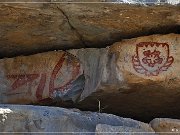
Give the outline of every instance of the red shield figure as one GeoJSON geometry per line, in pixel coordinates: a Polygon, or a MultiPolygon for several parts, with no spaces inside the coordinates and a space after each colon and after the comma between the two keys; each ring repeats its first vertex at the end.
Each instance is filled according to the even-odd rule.
{"type": "Polygon", "coordinates": [[[169,45],[166,43],[147,42],[146,42],[142,42],[136,45],[136,55],[133,56],[132,59],[133,66],[136,71],[137,72],[141,74],[145,74],[147,76],[157,76],[160,72],[167,71],[167,70],[171,65],[173,63],[174,59],[172,56],[169,56],[169,45]]]}

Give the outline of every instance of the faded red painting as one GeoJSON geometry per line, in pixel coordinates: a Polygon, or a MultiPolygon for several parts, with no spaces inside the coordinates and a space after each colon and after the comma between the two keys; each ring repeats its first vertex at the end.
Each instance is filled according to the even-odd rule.
{"type": "Polygon", "coordinates": [[[172,64],[174,60],[175,59],[171,56],[170,55],[169,45],[166,43],[148,42],[142,42],[136,45],[136,56],[135,54],[132,58],[133,69],[134,67],[135,71],[141,74],[143,74],[147,76],[156,76],[160,74],[161,72],[165,71],[169,70],[168,69],[172,64]]]}
{"type": "Polygon", "coordinates": [[[12,81],[11,87],[11,91],[15,91],[24,86],[26,87],[24,88],[28,87],[28,84],[31,84],[31,85],[35,91],[37,100],[39,101],[43,99],[43,92],[45,88],[45,86],[48,88],[49,92],[49,97],[52,98],[54,90],[55,91],[67,92],[68,91],[70,87],[72,82],[81,74],[80,71],[80,64],[77,59],[75,59],[72,55],[67,53],[63,53],[56,65],[54,65],[54,67],[52,71],[45,73],[27,74],[21,74],[7,75],[7,78],[12,81]],[[34,82],[34,86],[32,86],[32,82],[33,84],[34,82]]]}

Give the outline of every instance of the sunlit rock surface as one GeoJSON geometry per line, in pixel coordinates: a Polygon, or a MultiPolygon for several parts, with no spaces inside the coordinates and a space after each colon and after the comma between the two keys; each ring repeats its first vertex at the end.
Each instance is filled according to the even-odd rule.
{"type": "Polygon", "coordinates": [[[95,133],[96,125],[101,124],[106,124],[114,126],[119,126],[133,128],[140,130],[143,130],[147,132],[154,132],[154,131],[150,126],[150,125],[145,123],[126,118],[119,117],[111,114],[98,113],[86,112],[82,112],[76,109],[69,109],[50,107],[33,106],[15,105],[0,105],[0,132],[10,132],[8,133],[16,132],[20,134],[21,133],[29,133],[34,132],[36,135],[39,131],[42,134],[56,133],[67,134],[67,133],[74,134],[82,134],[80,135],[87,134],[87,131],[89,135],[90,134],[94,135],[95,133]]]}

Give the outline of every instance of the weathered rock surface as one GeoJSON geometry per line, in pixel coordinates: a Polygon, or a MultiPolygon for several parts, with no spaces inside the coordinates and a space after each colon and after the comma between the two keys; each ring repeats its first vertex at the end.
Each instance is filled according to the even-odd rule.
{"type": "Polygon", "coordinates": [[[82,92],[84,88],[84,79],[82,67],[78,59],[71,54],[61,51],[51,52],[22,57],[18,57],[10,59],[0,59],[0,66],[1,69],[0,74],[0,86],[1,92],[3,96],[1,96],[1,102],[6,103],[15,103],[24,104],[41,102],[45,99],[51,98],[56,100],[58,98],[64,101],[71,100],[75,101],[79,97],[82,92]],[[68,91],[73,88],[73,91],[68,91]]]}
{"type": "Polygon", "coordinates": [[[154,135],[155,133],[155,132],[147,130],[146,128],[141,129],[139,128],[130,127],[122,126],[114,126],[103,124],[98,124],[96,127],[96,135],[105,135],[109,134],[114,135],[133,135],[137,134],[150,135],[154,135]]]}
{"type": "Polygon", "coordinates": [[[101,104],[99,108],[106,112],[127,116],[135,117],[137,119],[141,119],[150,120],[154,117],[166,116],[167,114],[173,116],[179,116],[180,112],[179,98],[180,78],[180,67],[179,69],[180,53],[180,35],[176,34],[170,34],[166,35],[155,35],[131,39],[118,42],[107,48],[95,49],[76,49],[65,52],[61,51],[44,53],[28,56],[24,56],[13,58],[9,58],[0,60],[1,92],[1,103],[18,103],[22,104],[39,103],[44,100],[51,99],[67,101],[67,100],[80,101],[74,105],[80,109],[98,111],[98,99],[101,104]]]}
{"type": "Polygon", "coordinates": [[[88,132],[91,132],[91,134],[95,134],[96,125],[99,124],[106,124],[114,126],[119,126],[133,128],[140,130],[142,130],[148,132],[154,132],[150,126],[148,124],[130,119],[124,118],[109,114],[96,113],[88,112],[82,112],[78,110],[70,110],[62,108],[33,106],[15,105],[0,105],[0,114],[1,118],[0,125],[0,132],[40,132],[46,134],[50,133],[51,132],[62,132],[64,133],[69,132],[71,135],[73,131],[76,134],[84,134],[88,132]]]}
{"type": "MultiPolygon", "coordinates": [[[[180,15],[180,11],[179,6],[166,5],[158,6],[129,5],[125,4],[96,3],[77,3],[61,4],[53,3],[55,4],[41,3],[22,3],[20,4],[0,3],[0,48],[0,57],[12,57],[12,56],[32,54],[51,50],[88,47],[104,47],[122,39],[135,37],[145,35],[169,33],[171,32],[175,33],[179,33],[180,15]]],[[[102,0],[94,0],[94,2],[100,2],[102,0]]],[[[42,0],[45,2],[50,2],[50,0],[42,0]]],[[[12,3],[15,0],[11,0],[12,3]]],[[[37,2],[37,0],[33,0],[37,2]]]]}
{"type": "Polygon", "coordinates": [[[162,135],[163,134],[167,135],[171,133],[172,134],[176,134],[178,135],[180,131],[180,120],[176,119],[162,118],[157,118],[153,120],[150,122],[151,127],[155,130],[155,131],[160,133],[160,131],[162,135]]]}

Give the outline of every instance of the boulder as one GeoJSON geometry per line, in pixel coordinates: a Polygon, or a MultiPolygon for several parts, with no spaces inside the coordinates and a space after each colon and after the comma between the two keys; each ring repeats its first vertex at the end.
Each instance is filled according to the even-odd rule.
{"type": "MultiPolygon", "coordinates": [[[[19,55],[26,55],[59,49],[64,49],[90,47],[105,47],[115,42],[125,38],[127,39],[139,36],[155,34],[174,33],[178,33],[179,31],[180,18],[179,13],[179,7],[171,5],[152,6],[140,5],[117,4],[109,3],[100,3],[105,0],[91,0],[92,3],[75,3],[71,0],[67,3],[49,3],[52,2],[68,2],[63,0],[53,1],[55,0],[30,0],[33,2],[46,2],[44,3],[22,3],[25,2],[31,2],[28,0],[18,0],[21,4],[14,0],[1,0],[0,9],[0,30],[1,28],[0,37],[0,57],[13,57],[19,55]],[[7,3],[9,2],[17,2],[15,3],[7,3]]],[[[79,0],[83,2],[89,2],[89,0],[79,0]]]]}
{"type": "Polygon", "coordinates": [[[150,131],[148,127],[148,129],[142,128],[141,129],[139,128],[130,127],[122,126],[114,126],[103,124],[98,124],[96,127],[96,135],[105,135],[109,134],[114,135],[133,135],[138,134],[149,135],[153,135],[153,134],[155,135],[155,132],[154,131],[150,131]]]}
{"type": "Polygon", "coordinates": [[[87,133],[91,134],[95,134],[96,125],[99,124],[106,124],[114,126],[122,126],[139,129],[140,130],[144,130],[148,132],[153,132],[152,128],[148,124],[130,119],[126,118],[124,118],[109,114],[99,113],[93,112],[95,113],[89,112],[82,112],[76,109],[68,109],[52,107],[33,106],[29,105],[2,105],[1,103],[0,108],[0,115],[2,119],[1,118],[0,125],[0,132],[7,132],[10,134],[11,132],[22,133],[37,133],[39,132],[43,134],[56,133],[61,133],[66,134],[64,133],[75,134],[83,134],[87,133]]]}
{"type": "Polygon", "coordinates": [[[178,135],[180,131],[180,120],[176,119],[164,118],[155,118],[157,119],[153,119],[150,123],[151,127],[157,132],[159,133],[157,134],[162,134],[167,135],[171,133],[171,134],[175,134],[178,135]]]}

